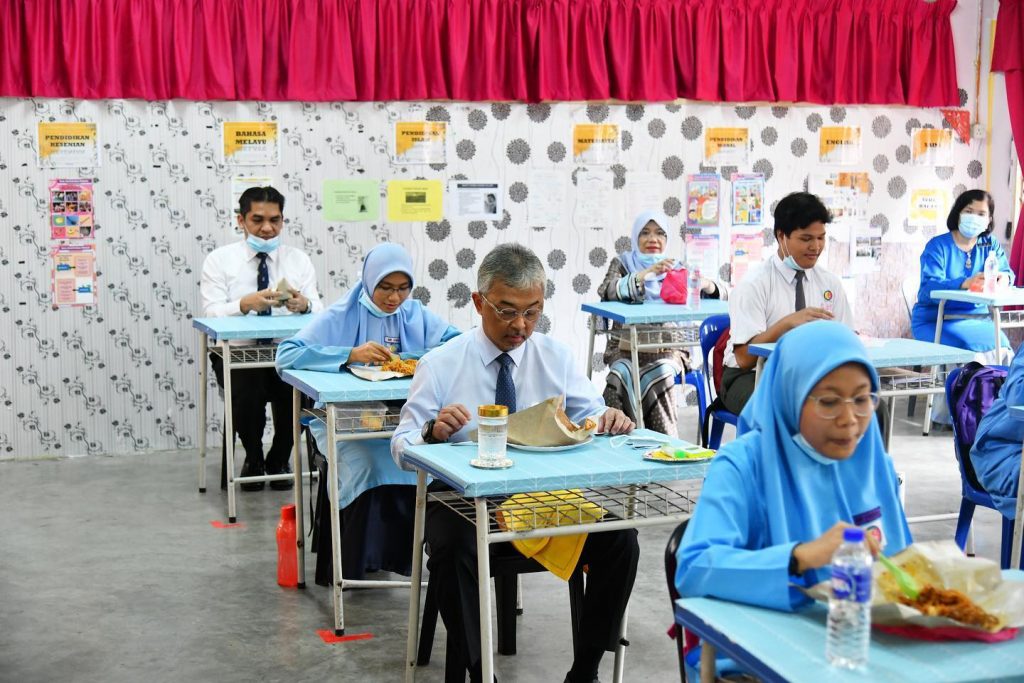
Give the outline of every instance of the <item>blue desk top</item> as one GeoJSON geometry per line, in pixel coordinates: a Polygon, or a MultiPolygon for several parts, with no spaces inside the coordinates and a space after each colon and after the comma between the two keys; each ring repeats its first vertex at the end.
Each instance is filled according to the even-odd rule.
{"type": "MultiPolygon", "coordinates": [[[[957,365],[967,363],[974,359],[974,352],[945,345],[910,339],[895,338],[891,339],[869,339],[866,344],[868,357],[875,368],[923,365],[922,366],[950,364],[957,365]]],[[[747,351],[753,355],[767,358],[774,350],[776,343],[748,344],[747,351]]]]}
{"type": "Polygon", "coordinates": [[[412,378],[397,378],[374,382],[360,378],[347,371],[335,373],[301,370],[286,370],[281,373],[282,379],[290,385],[297,388],[304,394],[321,403],[341,403],[361,401],[378,401],[398,399],[407,399],[412,382],[412,378]]]}
{"type": "MultiPolygon", "coordinates": [[[[508,469],[488,470],[472,467],[469,462],[477,457],[477,445],[440,444],[407,446],[402,460],[449,484],[465,497],[476,497],[564,489],[637,484],[683,480],[703,479],[709,462],[691,463],[661,463],[646,461],[642,456],[645,451],[626,446],[612,448],[608,436],[597,436],[591,443],[572,450],[556,452],[528,452],[509,447],[508,454],[515,464],[508,469]]],[[[633,431],[633,435],[661,438],[678,446],[693,445],[646,429],[633,431]]]]}
{"type": "Polygon", "coordinates": [[[291,337],[299,331],[313,318],[313,314],[298,314],[294,315],[258,316],[253,315],[212,318],[193,318],[193,327],[204,333],[213,341],[232,340],[253,340],[265,338],[284,338],[291,337]]]}
{"type": "MultiPolygon", "coordinates": [[[[715,644],[721,654],[732,657],[764,679],[816,683],[828,681],[890,681],[894,683],[909,681],[946,682],[1021,679],[1024,675],[1024,636],[997,643],[939,641],[933,642],[909,639],[872,631],[868,666],[860,672],[830,667],[824,657],[827,608],[819,603],[797,613],[787,613],[707,598],[684,598],[675,602],[676,619],[688,629],[715,644]]],[[[1008,570],[1003,575],[1007,580],[1024,580],[1024,572],[1008,570]]]]}
{"type": "Polygon", "coordinates": [[[991,294],[979,292],[972,292],[965,290],[934,290],[930,296],[936,301],[941,299],[990,306],[999,306],[1024,305],[1024,288],[1011,287],[991,294]]]}
{"type": "Polygon", "coordinates": [[[714,299],[703,299],[698,309],[692,309],[684,305],[660,303],[629,304],[621,302],[598,302],[586,303],[581,306],[583,311],[627,325],[672,322],[699,322],[713,315],[728,313],[728,302],[714,299]]]}

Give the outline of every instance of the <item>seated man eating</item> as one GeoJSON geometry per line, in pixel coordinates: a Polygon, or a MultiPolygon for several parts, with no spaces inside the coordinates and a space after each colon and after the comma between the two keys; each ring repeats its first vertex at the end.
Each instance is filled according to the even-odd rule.
{"type": "MultiPolygon", "coordinates": [[[[526,247],[515,244],[501,244],[484,257],[478,273],[478,291],[472,295],[482,325],[427,353],[420,361],[392,443],[392,455],[399,461],[406,444],[465,441],[476,426],[476,410],[479,405],[496,404],[507,405],[511,413],[564,393],[567,417],[580,424],[589,416],[597,416],[598,430],[614,434],[630,432],[634,424],[619,410],[606,408],[600,393],[576,365],[568,347],[542,334],[532,334],[543,309],[546,274],[538,257],[526,247]]],[[[479,626],[475,527],[447,506],[428,502],[424,537],[430,552],[427,567],[436,586],[441,615],[449,635],[448,647],[457,647],[475,682],[482,678],[479,626]]],[[[635,530],[589,533],[578,563],[589,566],[581,622],[581,647],[565,680],[571,683],[596,681],[601,656],[617,644],[620,624],[633,585],[639,553],[635,530]]],[[[509,543],[490,545],[492,557],[517,553],[509,543]]],[[[434,481],[429,490],[445,490],[446,484],[434,481]]]]}

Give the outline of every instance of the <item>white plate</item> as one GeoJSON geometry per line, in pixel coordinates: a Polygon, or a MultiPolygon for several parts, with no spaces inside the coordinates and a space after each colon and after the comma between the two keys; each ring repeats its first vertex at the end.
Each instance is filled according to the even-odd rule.
{"type": "Polygon", "coordinates": [[[351,365],[347,367],[353,374],[365,380],[374,381],[379,381],[394,378],[411,377],[411,375],[405,375],[401,373],[390,371],[382,371],[379,366],[361,365],[351,365]]]}
{"type": "Polygon", "coordinates": [[[535,452],[556,452],[570,450],[583,446],[589,443],[593,440],[593,436],[589,436],[585,441],[567,445],[543,447],[544,446],[530,446],[508,443],[507,447],[512,449],[535,452]]]}

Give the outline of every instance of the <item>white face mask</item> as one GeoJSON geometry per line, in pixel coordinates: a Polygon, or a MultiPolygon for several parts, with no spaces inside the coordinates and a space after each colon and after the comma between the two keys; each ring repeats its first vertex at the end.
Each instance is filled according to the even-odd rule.
{"type": "Polygon", "coordinates": [[[799,431],[793,438],[794,441],[799,448],[812,459],[821,464],[826,465],[835,465],[838,461],[823,455],[814,448],[804,437],[799,431]]]}
{"type": "Polygon", "coordinates": [[[785,247],[785,242],[780,242],[780,247],[783,251],[785,255],[783,259],[783,263],[794,271],[804,271],[805,269],[796,262],[794,258],[785,247]]]}
{"type": "Polygon", "coordinates": [[[964,213],[959,216],[958,231],[965,237],[969,239],[974,239],[986,231],[989,226],[989,217],[973,214],[964,213]]]}

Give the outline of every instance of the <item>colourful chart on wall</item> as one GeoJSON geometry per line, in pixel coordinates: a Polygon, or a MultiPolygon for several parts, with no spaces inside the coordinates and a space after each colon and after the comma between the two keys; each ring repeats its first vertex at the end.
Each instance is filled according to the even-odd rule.
{"type": "Polygon", "coordinates": [[[687,234],[685,240],[685,263],[689,266],[697,266],[704,278],[717,278],[720,264],[720,241],[718,235],[699,235],[687,234]]]}
{"type": "Polygon", "coordinates": [[[93,183],[91,179],[56,179],[49,182],[49,207],[51,239],[80,239],[93,237],[94,223],[93,183]]]}
{"type": "Polygon", "coordinates": [[[421,222],[442,220],[443,212],[443,186],[441,180],[418,180],[412,181],[394,180],[387,183],[387,198],[388,220],[394,222],[412,221],[421,222]]]}
{"type": "Polygon", "coordinates": [[[614,124],[574,124],[573,129],[573,161],[577,164],[591,164],[600,165],[611,164],[617,162],[620,147],[619,138],[619,126],[614,124]]]}
{"type": "Polygon", "coordinates": [[[760,226],[763,222],[765,180],[763,174],[733,174],[731,178],[732,188],[732,222],[734,226],[760,226]]]}
{"type": "Polygon", "coordinates": [[[953,136],[953,131],[949,129],[921,128],[916,128],[911,130],[911,155],[914,165],[941,166],[953,166],[953,152],[952,148],[953,136]]]}
{"type": "Polygon", "coordinates": [[[720,187],[720,176],[715,174],[688,175],[686,201],[686,227],[697,227],[707,229],[713,229],[719,227],[720,187]]]}
{"type": "Polygon", "coordinates": [[[100,165],[97,124],[93,122],[39,122],[37,128],[38,142],[37,146],[39,166],[44,168],[95,167],[100,165]]]}
{"type": "Polygon", "coordinates": [[[78,306],[97,304],[97,297],[95,263],[95,244],[87,244],[61,244],[56,246],[52,252],[52,289],[54,306],[78,306]]]}
{"type": "Polygon", "coordinates": [[[822,163],[846,165],[859,163],[861,156],[861,127],[831,127],[827,126],[820,129],[819,146],[819,158],[822,163]]]}
{"type": "Polygon", "coordinates": [[[705,132],[704,157],[706,164],[716,166],[727,164],[741,166],[748,164],[749,134],[749,129],[738,127],[708,127],[705,132]]]}
{"type": "Polygon", "coordinates": [[[279,163],[279,146],[278,123],[274,121],[225,121],[222,125],[222,148],[224,164],[232,165],[273,166],[279,163]]]}
{"type": "Polygon", "coordinates": [[[399,164],[446,164],[447,130],[445,122],[409,121],[395,123],[395,162],[399,164]]]}
{"type": "Polygon", "coordinates": [[[731,252],[731,273],[730,284],[734,287],[742,281],[751,268],[760,264],[764,257],[764,238],[759,234],[755,235],[733,234],[730,242],[731,252]]]}

